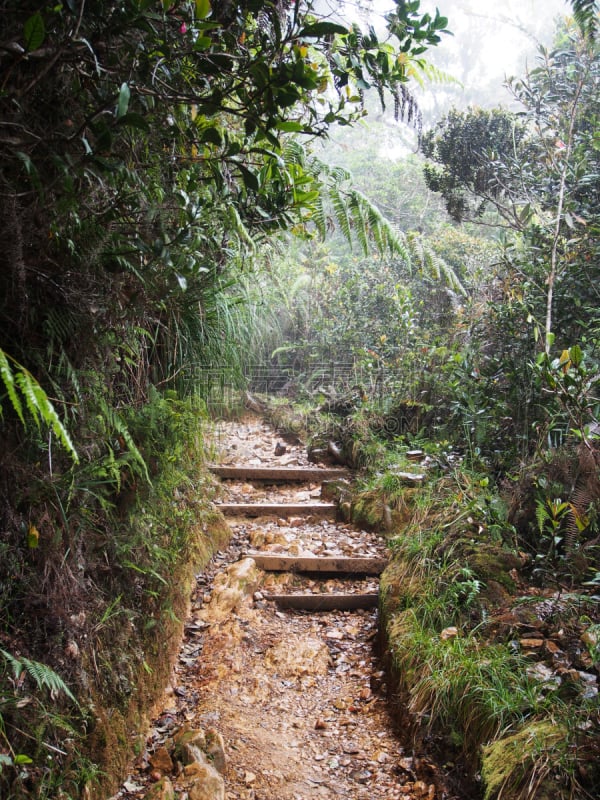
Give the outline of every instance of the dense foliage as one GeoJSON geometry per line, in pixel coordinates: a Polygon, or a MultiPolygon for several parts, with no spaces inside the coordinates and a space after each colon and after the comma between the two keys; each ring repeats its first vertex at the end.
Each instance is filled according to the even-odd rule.
{"type": "MultiPolygon", "coordinates": [[[[307,145],[334,124],[349,125],[363,115],[363,93],[371,87],[408,122],[420,124],[407,83],[409,73],[423,69],[422,53],[440,40],[446,19],[419,11],[419,2],[397,2],[388,16],[386,35],[320,13],[318,3],[251,0],[235,4],[195,0],[69,0],[48,4],[27,0],[0,0],[0,368],[2,441],[0,445],[0,645],[0,791],[22,796],[74,795],[98,773],[98,763],[87,762],[77,743],[84,729],[99,761],[112,751],[143,695],[135,691],[157,646],[150,622],[165,634],[184,582],[168,580],[191,566],[198,539],[210,521],[206,506],[211,493],[199,475],[201,404],[183,398],[197,390],[200,378],[224,366],[235,372],[248,356],[258,316],[263,324],[277,317],[256,310],[265,281],[249,278],[261,249],[271,236],[289,228],[299,235],[322,235],[327,227],[324,198],[329,196],[362,226],[362,245],[372,236],[380,247],[395,249],[395,236],[368,201],[310,154],[307,145]],[[80,704],[55,714],[52,695],[68,697],[57,674],[67,676],[80,704]],[[119,621],[126,638],[106,645],[119,621]]],[[[160,670],[144,683],[159,689],[160,670]]]]}
{"type": "MultiPolygon", "coordinates": [[[[502,251],[472,227],[460,230],[428,213],[439,205],[415,179],[415,159],[398,170],[380,169],[387,188],[376,188],[374,168],[360,191],[347,171],[316,157],[311,145],[335,124],[345,128],[362,118],[368,89],[420,132],[421,118],[406,81],[429,72],[421,56],[445,31],[446,18],[396,0],[384,35],[321,12],[319,3],[248,0],[236,4],[194,0],[63,0],[49,5],[30,0],[0,0],[0,376],[1,398],[0,487],[0,790],[16,797],[72,796],[91,788],[99,768],[78,745],[82,735],[94,738],[99,756],[116,746],[133,717],[127,715],[162,628],[177,612],[171,579],[214,521],[207,506],[211,491],[200,467],[203,404],[189,397],[223,367],[237,374],[251,354],[269,355],[311,377],[311,359],[357,359],[369,380],[349,403],[375,413],[374,422],[350,421],[347,450],[361,466],[382,456],[381,440],[404,447],[428,433],[441,438],[432,457],[448,469],[461,458],[483,488],[492,476],[511,479],[523,462],[517,506],[509,523],[486,494],[479,509],[503,544],[527,551],[533,581],[598,583],[597,421],[598,417],[598,89],[597,2],[572,2],[586,37],[568,29],[529,75],[512,86],[523,111],[453,112],[424,138],[430,188],[441,191],[455,218],[508,225],[502,251]],[[305,239],[320,239],[335,225],[343,235],[334,255],[315,240],[287,273],[273,239],[285,230],[305,239]],[[105,737],[119,714],[120,726],[113,741],[105,737]],[[386,220],[366,195],[366,189],[386,211],[386,220]]],[[[457,572],[458,583],[476,595],[478,578],[457,572]]],[[[386,497],[398,495],[394,479],[384,476],[386,497]]],[[[446,600],[450,607],[457,583],[448,580],[446,600]]],[[[321,381],[311,383],[320,402],[321,381]]]]}

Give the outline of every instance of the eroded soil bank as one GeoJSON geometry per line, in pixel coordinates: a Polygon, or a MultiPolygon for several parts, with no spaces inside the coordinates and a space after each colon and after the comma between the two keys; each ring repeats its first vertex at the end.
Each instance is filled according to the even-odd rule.
{"type": "MultiPolygon", "coordinates": [[[[115,798],[169,797],[208,798],[224,797],[232,800],[306,800],[333,797],[380,800],[414,800],[450,797],[435,765],[403,748],[399,726],[390,716],[384,676],[377,654],[377,610],[371,609],[326,612],[281,610],[269,599],[270,594],[377,592],[378,577],[346,579],[260,571],[247,553],[257,552],[304,556],[386,556],[384,538],[333,520],[307,516],[231,518],[232,538],[229,548],[217,556],[208,570],[198,577],[185,636],[162,710],[149,729],[144,750],[115,798]],[[214,761],[223,784],[207,791],[192,779],[194,770],[178,761],[172,743],[182,729],[199,730],[223,743],[214,761]]],[[[220,423],[217,440],[223,463],[292,466],[307,464],[304,448],[277,441],[271,429],[256,419],[238,423],[220,423]]],[[[319,484],[264,486],[234,481],[224,488],[223,498],[255,502],[278,499],[298,503],[319,499],[322,490],[319,484]]]]}

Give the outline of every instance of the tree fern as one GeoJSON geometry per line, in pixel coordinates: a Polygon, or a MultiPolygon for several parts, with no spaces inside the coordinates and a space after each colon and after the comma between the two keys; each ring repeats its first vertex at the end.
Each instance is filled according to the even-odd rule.
{"type": "MultiPolygon", "coordinates": [[[[24,427],[27,427],[21,395],[25,403],[25,407],[39,429],[43,423],[50,427],[59,441],[70,454],[74,461],[79,461],[78,456],[69,434],[58,415],[46,393],[27,369],[9,356],[0,347],[0,375],[13,409],[24,427]]],[[[0,404],[0,417],[3,409],[0,404]]]]}
{"type": "Polygon", "coordinates": [[[443,282],[453,291],[467,297],[467,291],[450,265],[430,248],[422,236],[415,234],[411,234],[408,239],[408,244],[416,262],[417,262],[423,275],[437,282],[443,282]]]}

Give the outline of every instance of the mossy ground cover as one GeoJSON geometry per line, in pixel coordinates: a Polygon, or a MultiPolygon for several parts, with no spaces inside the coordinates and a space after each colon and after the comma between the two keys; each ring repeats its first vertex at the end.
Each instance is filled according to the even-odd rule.
{"type": "MultiPolygon", "coordinates": [[[[109,451],[94,453],[80,469],[56,477],[54,487],[42,486],[27,510],[39,533],[35,549],[20,532],[22,524],[2,542],[7,557],[1,570],[3,581],[8,581],[7,569],[12,569],[13,584],[3,583],[1,648],[16,660],[0,658],[0,794],[10,800],[30,797],[72,799],[81,795],[104,800],[121,777],[140,740],[145,722],[168,682],[173,660],[177,653],[194,575],[228,539],[229,529],[211,502],[215,490],[206,465],[210,447],[208,423],[199,403],[156,394],[147,405],[128,414],[127,431],[139,454],[140,469],[131,469],[125,446],[117,468],[108,476],[109,451]],[[55,674],[73,694],[72,700],[51,681],[55,674]],[[150,473],[145,481],[141,461],[150,473]]],[[[13,486],[13,497],[25,488],[13,486]]]]}
{"type": "Polygon", "coordinates": [[[567,591],[559,585],[535,579],[534,558],[517,547],[519,543],[498,496],[491,491],[487,480],[460,470],[432,475],[419,494],[414,491],[398,504],[403,506],[391,544],[392,562],[382,577],[381,606],[388,659],[398,693],[411,711],[414,741],[434,746],[445,755],[451,776],[488,800],[499,798],[591,798],[598,784],[598,755],[600,751],[600,722],[597,687],[600,664],[597,651],[585,644],[597,641],[598,605],[593,587],[572,585],[567,591]]]}

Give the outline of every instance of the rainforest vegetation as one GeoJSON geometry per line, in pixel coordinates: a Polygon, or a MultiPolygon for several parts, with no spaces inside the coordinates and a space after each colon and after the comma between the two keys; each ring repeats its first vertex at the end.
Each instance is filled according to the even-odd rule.
{"type": "Polygon", "coordinates": [[[228,536],[213,506],[207,428],[210,405],[228,388],[245,390],[256,365],[278,376],[269,404],[273,421],[316,444],[334,440],[361,477],[351,508],[356,520],[387,530],[394,559],[384,578],[382,611],[391,668],[414,720],[414,737],[430,739],[476,794],[490,798],[593,798],[599,783],[600,568],[600,302],[600,61],[597,1],[575,0],[527,71],[510,81],[500,104],[425,116],[413,88],[452,84],[452,76],[429,59],[448,37],[452,16],[416,0],[391,2],[382,30],[325,3],[191,0],[0,0],[0,796],[8,798],[105,797],[125,768],[135,731],[169,674],[164,652],[176,646],[191,575],[228,536]],[[399,158],[375,158],[347,144],[356,125],[377,145],[401,125],[409,132],[399,158]],[[422,451],[425,476],[419,491],[402,483],[413,451],[422,451]],[[329,380],[333,363],[349,365],[343,387],[329,380]]]}

